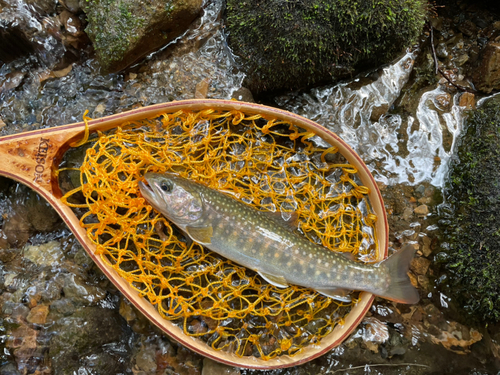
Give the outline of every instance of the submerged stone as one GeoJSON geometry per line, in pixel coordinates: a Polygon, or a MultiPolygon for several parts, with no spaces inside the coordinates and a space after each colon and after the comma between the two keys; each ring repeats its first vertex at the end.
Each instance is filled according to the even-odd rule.
{"type": "Polygon", "coordinates": [[[248,75],[245,84],[254,93],[276,90],[303,88],[310,85],[328,82],[346,77],[358,71],[389,62],[399,53],[412,44],[421,32],[426,16],[426,2],[419,0],[414,1],[400,0],[388,2],[364,1],[360,2],[335,0],[287,1],[283,2],[252,0],[227,0],[227,8],[228,44],[243,61],[248,75]]]}
{"type": "Polygon", "coordinates": [[[451,162],[449,178],[447,185],[447,200],[452,206],[454,213],[450,220],[451,225],[447,230],[447,240],[450,244],[447,266],[451,273],[451,290],[459,304],[479,319],[500,321],[500,217],[498,213],[500,209],[500,97],[495,97],[478,109],[470,112],[458,150],[458,158],[451,162]]]}
{"type": "Polygon", "coordinates": [[[128,338],[129,332],[117,311],[95,307],[85,307],[70,316],[57,320],[49,329],[51,335],[49,356],[52,360],[53,369],[54,373],[66,374],[77,373],[81,366],[90,365],[87,361],[92,360],[93,372],[104,374],[119,373],[124,370],[124,361],[122,357],[129,355],[125,347],[121,348],[121,343],[128,338]],[[114,350],[117,346],[119,350],[114,350]]]}
{"type": "Polygon", "coordinates": [[[85,30],[92,41],[100,64],[107,72],[115,72],[123,69],[171,41],[183,33],[199,13],[201,9],[202,0],[172,0],[168,1],[158,0],[137,1],[133,0],[89,0],[81,2],[89,23],[85,30]]]}

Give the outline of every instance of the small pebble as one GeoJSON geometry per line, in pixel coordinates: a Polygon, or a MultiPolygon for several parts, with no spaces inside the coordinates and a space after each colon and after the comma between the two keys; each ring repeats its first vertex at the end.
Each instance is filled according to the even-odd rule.
{"type": "Polygon", "coordinates": [[[31,309],[26,319],[27,319],[28,322],[36,324],[45,324],[47,319],[47,316],[49,312],[49,307],[46,305],[39,305],[31,309]]]}
{"type": "Polygon", "coordinates": [[[427,205],[423,204],[414,209],[414,213],[419,216],[426,216],[429,214],[429,210],[427,205]]]}

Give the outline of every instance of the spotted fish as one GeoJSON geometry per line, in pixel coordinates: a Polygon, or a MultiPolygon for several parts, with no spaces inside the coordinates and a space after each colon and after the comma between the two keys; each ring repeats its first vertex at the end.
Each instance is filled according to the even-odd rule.
{"type": "Polygon", "coordinates": [[[139,182],[141,194],[155,209],[176,225],[195,241],[215,252],[235,262],[255,271],[268,282],[278,287],[287,287],[290,283],[313,289],[324,295],[341,300],[348,300],[348,291],[353,290],[366,291],[387,299],[403,303],[416,303],[419,298],[418,291],[411,285],[407,271],[415,250],[409,245],[387,259],[377,264],[361,264],[311,242],[268,213],[259,211],[220,192],[209,188],[199,183],[169,173],[161,174],[147,173],[144,180],[148,183],[139,182]]]}

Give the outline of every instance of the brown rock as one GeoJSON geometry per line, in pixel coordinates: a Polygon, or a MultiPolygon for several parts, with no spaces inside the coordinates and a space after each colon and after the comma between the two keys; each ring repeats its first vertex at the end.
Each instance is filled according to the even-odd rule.
{"type": "Polygon", "coordinates": [[[444,111],[448,111],[451,106],[452,102],[452,98],[450,94],[446,92],[436,96],[434,100],[434,103],[437,109],[444,111]]]}
{"type": "Polygon", "coordinates": [[[430,197],[423,197],[419,199],[418,200],[419,203],[427,205],[431,203],[432,202],[432,198],[430,197]]]}
{"type": "Polygon", "coordinates": [[[475,96],[473,93],[465,92],[460,97],[459,102],[459,106],[465,107],[467,109],[471,109],[475,108],[475,96]]]}
{"type": "Polygon", "coordinates": [[[37,348],[37,331],[31,328],[25,324],[21,323],[21,325],[7,335],[8,338],[6,343],[6,347],[13,350],[19,368],[25,368],[27,363],[33,356],[37,348]]]}
{"type": "Polygon", "coordinates": [[[194,94],[195,99],[205,99],[207,96],[210,82],[210,78],[205,78],[199,82],[196,86],[195,91],[195,96],[194,94]]]}
{"type": "Polygon", "coordinates": [[[426,236],[422,238],[423,244],[422,248],[422,252],[425,257],[428,257],[432,252],[431,246],[432,240],[432,239],[427,236],[426,236]]]}
{"type": "Polygon", "coordinates": [[[426,216],[429,214],[429,210],[427,205],[423,204],[414,209],[414,213],[419,216],[426,216]]]}
{"type": "Polygon", "coordinates": [[[425,275],[427,272],[431,262],[427,259],[422,257],[418,257],[413,259],[411,263],[410,268],[416,275],[425,275]]]}
{"type": "Polygon", "coordinates": [[[415,287],[418,288],[418,279],[416,275],[412,272],[408,272],[408,275],[410,279],[411,284],[415,287]]]}
{"type": "Polygon", "coordinates": [[[431,285],[428,277],[423,275],[419,275],[417,278],[419,286],[423,289],[427,291],[430,290],[431,285]]]}
{"type": "Polygon", "coordinates": [[[485,48],[482,54],[478,68],[473,75],[473,82],[479,90],[489,93],[496,89],[500,89],[500,43],[489,42],[485,48]]]}
{"type": "Polygon", "coordinates": [[[408,222],[413,214],[413,210],[411,208],[407,207],[408,208],[405,208],[403,212],[402,219],[408,222]]]}
{"type": "Polygon", "coordinates": [[[46,305],[36,305],[38,306],[33,307],[27,317],[27,321],[34,324],[44,324],[46,323],[46,319],[49,312],[49,307],[46,305]]]}
{"type": "Polygon", "coordinates": [[[379,106],[373,107],[370,117],[370,120],[373,122],[379,121],[380,117],[386,114],[388,114],[387,113],[389,109],[389,104],[385,103],[379,106]]]}
{"type": "Polygon", "coordinates": [[[16,71],[14,72],[8,73],[2,80],[0,83],[0,93],[9,90],[13,89],[19,86],[24,78],[25,74],[26,73],[16,71]]]}

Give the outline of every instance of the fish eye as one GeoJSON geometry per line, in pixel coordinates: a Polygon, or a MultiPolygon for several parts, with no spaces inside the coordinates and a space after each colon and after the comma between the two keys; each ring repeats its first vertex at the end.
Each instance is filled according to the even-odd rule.
{"type": "Polygon", "coordinates": [[[165,181],[163,181],[160,186],[160,188],[164,191],[168,193],[172,191],[172,185],[169,183],[165,181]]]}

